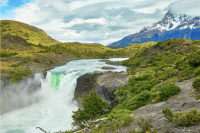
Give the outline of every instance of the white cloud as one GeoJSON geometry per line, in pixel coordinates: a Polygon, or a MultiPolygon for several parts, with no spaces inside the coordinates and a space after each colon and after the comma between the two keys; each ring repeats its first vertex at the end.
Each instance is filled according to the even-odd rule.
{"type": "Polygon", "coordinates": [[[169,9],[173,12],[179,14],[185,14],[193,16],[200,16],[200,0],[181,0],[174,2],[169,5],[169,9]]]}
{"type": "Polygon", "coordinates": [[[0,0],[0,7],[7,6],[9,1],[7,0],[0,0]]]}
{"type": "Polygon", "coordinates": [[[143,27],[147,26],[151,26],[152,24],[161,20],[169,9],[177,13],[186,13],[190,15],[200,15],[200,0],[134,0],[56,0],[52,1],[46,0],[32,0],[30,3],[26,3],[22,6],[14,10],[15,16],[15,20],[30,24],[40,28],[46,31],[48,35],[60,41],[69,42],[71,41],[76,42],[93,42],[100,43],[105,45],[114,41],[121,39],[126,36],[140,31],[143,27]]]}

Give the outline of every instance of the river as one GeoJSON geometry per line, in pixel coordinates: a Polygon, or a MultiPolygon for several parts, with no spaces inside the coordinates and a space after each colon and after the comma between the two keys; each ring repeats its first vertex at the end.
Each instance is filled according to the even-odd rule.
{"type": "MultiPolygon", "coordinates": [[[[109,65],[99,61],[99,59],[88,59],[86,60],[78,60],[72,61],[63,66],[57,67],[53,69],[48,71],[47,74],[46,79],[43,79],[38,73],[35,80],[41,82],[41,88],[29,96],[24,95],[20,94],[13,94],[12,98],[14,98],[12,107],[20,102],[27,106],[21,108],[17,108],[12,111],[5,113],[1,116],[1,130],[0,128],[1,133],[41,133],[41,131],[35,127],[40,127],[49,132],[64,131],[71,129],[71,124],[73,121],[71,117],[72,115],[72,111],[76,111],[78,108],[76,105],[76,101],[73,100],[75,87],[76,87],[76,79],[80,76],[84,74],[89,72],[100,71],[107,71],[100,68],[106,66],[112,66],[118,69],[112,70],[118,72],[122,71],[126,71],[126,66],[117,66],[109,65]],[[32,101],[30,105],[26,101],[32,101]]],[[[112,58],[111,61],[122,61],[128,58],[112,58]]],[[[26,88],[27,91],[30,88],[26,88]]],[[[28,82],[33,82],[32,80],[28,82]]]]}

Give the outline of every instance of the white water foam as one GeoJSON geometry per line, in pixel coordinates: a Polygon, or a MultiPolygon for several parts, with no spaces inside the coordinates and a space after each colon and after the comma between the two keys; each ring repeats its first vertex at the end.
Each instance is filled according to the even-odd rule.
{"type": "MultiPolygon", "coordinates": [[[[106,66],[110,66],[118,68],[112,71],[125,71],[126,67],[122,66],[118,66],[108,65],[103,62],[101,62],[97,59],[91,59],[89,60],[80,60],[72,61],[63,66],[57,67],[47,72],[46,80],[41,80],[41,89],[33,93],[33,95],[39,97],[39,101],[36,102],[28,106],[11,111],[1,115],[1,130],[0,128],[1,133],[41,133],[40,129],[36,129],[36,127],[40,127],[47,131],[53,132],[64,131],[71,129],[71,123],[73,122],[71,117],[73,113],[71,112],[77,110],[76,101],[73,101],[74,92],[76,85],[76,79],[80,76],[84,74],[89,72],[100,71],[107,71],[100,68],[106,66]],[[52,78],[52,74],[61,74],[64,76],[59,76],[59,82],[57,86],[51,87],[51,82],[53,82],[52,78]]],[[[33,97],[30,95],[30,99],[33,97]]],[[[120,60],[124,60],[119,58],[118,58],[120,60]]],[[[110,60],[115,60],[114,58],[110,60]]]]}

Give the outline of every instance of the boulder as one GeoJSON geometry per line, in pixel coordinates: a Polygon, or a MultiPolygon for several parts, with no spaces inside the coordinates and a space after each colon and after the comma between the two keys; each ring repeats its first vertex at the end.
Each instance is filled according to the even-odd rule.
{"type": "Polygon", "coordinates": [[[122,65],[122,62],[120,61],[116,61],[104,60],[98,60],[101,62],[105,62],[106,64],[115,65],[122,65]]]}
{"type": "Polygon", "coordinates": [[[116,96],[114,93],[120,86],[123,86],[127,84],[130,76],[125,73],[118,73],[109,71],[107,72],[100,72],[96,71],[92,73],[87,73],[81,76],[77,79],[77,85],[75,89],[74,95],[74,99],[78,102],[78,106],[82,109],[82,104],[84,100],[84,98],[90,94],[91,92],[96,91],[100,97],[110,105],[111,105],[111,107],[115,106],[118,102],[119,101],[115,100],[116,96]]]}
{"type": "Polygon", "coordinates": [[[104,66],[100,69],[111,70],[115,69],[117,68],[106,66],[104,66]]]}

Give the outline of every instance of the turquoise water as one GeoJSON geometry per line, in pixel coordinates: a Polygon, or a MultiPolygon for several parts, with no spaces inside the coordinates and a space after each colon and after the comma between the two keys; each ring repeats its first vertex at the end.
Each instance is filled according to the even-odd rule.
{"type": "MultiPolygon", "coordinates": [[[[103,62],[101,62],[97,59],[90,59],[86,60],[80,60],[72,61],[63,66],[57,67],[47,72],[46,79],[41,79],[42,84],[41,89],[30,96],[29,99],[34,99],[35,97],[39,98],[39,101],[31,105],[5,113],[5,114],[1,115],[1,130],[0,128],[1,133],[41,133],[41,131],[35,127],[40,127],[47,131],[54,132],[59,131],[63,131],[71,129],[72,117],[72,111],[76,111],[78,108],[76,105],[76,101],[73,101],[74,92],[76,85],[76,79],[80,76],[84,74],[89,72],[100,71],[106,71],[100,68],[106,66],[110,66],[118,68],[112,71],[126,71],[126,67],[122,66],[116,66],[108,65],[103,62]]],[[[110,59],[115,61],[118,60],[125,60],[121,58],[116,59],[110,59]]]]}

